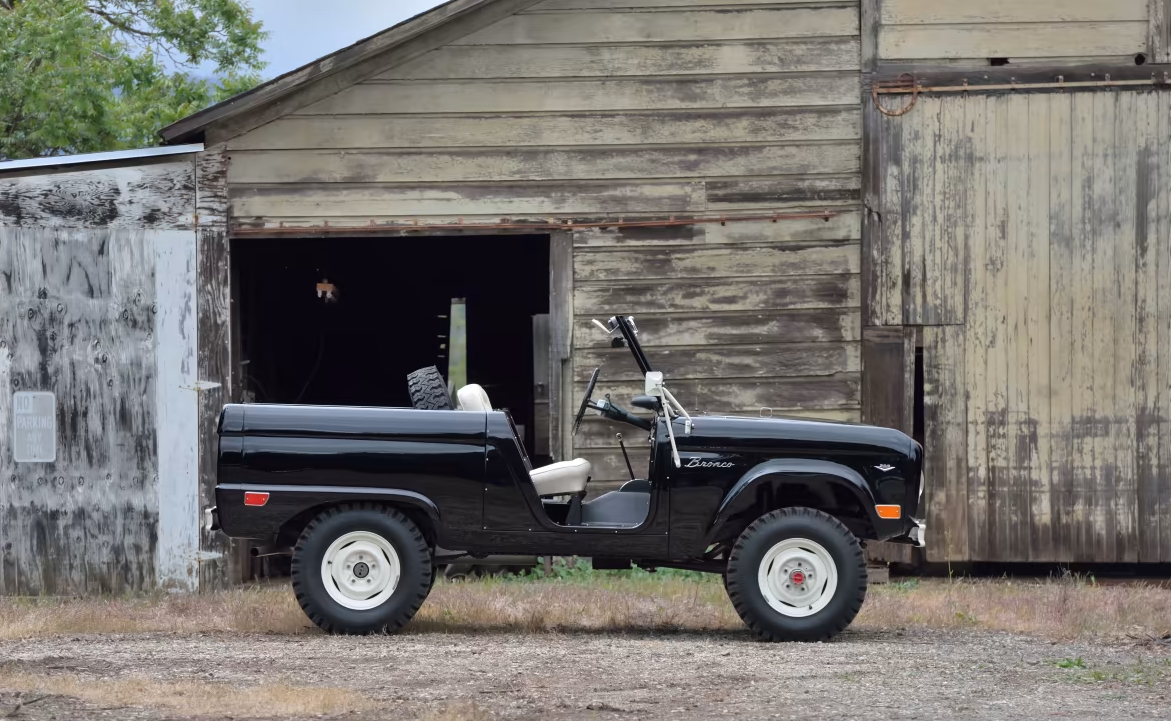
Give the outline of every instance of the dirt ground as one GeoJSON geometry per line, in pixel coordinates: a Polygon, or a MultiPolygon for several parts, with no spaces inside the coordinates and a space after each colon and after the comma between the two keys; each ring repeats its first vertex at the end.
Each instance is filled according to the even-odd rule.
{"type": "Polygon", "coordinates": [[[232,717],[214,713],[214,696],[266,689],[275,700],[297,693],[333,699],[319,710],[337,718],[465,720],[494,719],[787,719],[1086,718],[1168,718],[1171,714],[1171,648],[1122,642],[1053,641],[987,630],[882,629],[857,625],[832,643],[764,645],[741,631],[510,633],[445,632],[429,628],[390,637],[346,638],[316,634],[164,633],[84,635],[0,641],[0,689],[25,688],[0,692],[0,719],[178,719],[199,706],[202,719],[232,717]],[[189,694],[191,705],[175,701],[172,693],[189,694]],[[40,689],[30,690],[29,679],[39,679],[40,689]]]}

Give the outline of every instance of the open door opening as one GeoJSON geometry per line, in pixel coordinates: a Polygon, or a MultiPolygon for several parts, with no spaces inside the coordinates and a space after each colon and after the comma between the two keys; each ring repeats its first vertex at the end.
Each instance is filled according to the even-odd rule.
{"type": "Polygon", "coordinates": [[[434,364],[447,379],[450,356],[453,299],[463,299],[466,325],[466,380],[484,387],[496,407],[510,410],[527,447],[532,449],[537,435],[534,408],[535,385],[534,360],[543,350],[534,348],[534,317],[549,313],[549,236],[462,236],[454,237],[287,239],[234,240],[231,248],[239,335],[237,365],[243,402],[410,407],[406,377],[411,371],[434,364]]]}

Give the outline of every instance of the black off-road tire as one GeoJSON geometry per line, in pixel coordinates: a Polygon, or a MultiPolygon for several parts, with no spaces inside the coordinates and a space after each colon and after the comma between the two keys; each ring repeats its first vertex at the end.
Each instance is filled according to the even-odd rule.
{"type": "Polygon", "coordinates": [[[332,507],[311,521],[301,534],[295,546],[291,564],[292,586],[299,604],[312,622],[327,633],[360,635],[395,632],[411,620],[429,594],[434,579],[431,552],[424,536],[413,522],[398,510],[370,503],[355,503],[332,507]],[[377,534],[390,543],[398,557],[400,568],[399,582],[391,594],[380,606],[366,610],[349,609],[334,600],[325,587],[321,569],[325,554],[331,544],[341,536],[356,531],[364,531],[377,534]]]}
{"type": "Polygon", "coordinates": [[[741,618],[757,637],[769,641],[822,641],[837,635],[851,623],[863,605],[867,587],[866,563],[858,540],[839,520],[823,512],[808,508],[786,508],[763,515],[745,529],[731,550],[725,578],[725,586],[730,599],[741,618]],[[826,606],[810,616],[798,617],[784,615],[770,606],[761,589],[758,576],[761,563],[776,544],[794,537],[814,541],[827,551],[835,564],[838,578],[836,591],[826,606]]]}
{"type": "Polygon", "coordinates": [[[430,366],[408,374],[408,388],[414,408],[422,410],[453,410],[454,406],[443,377],[435,366],[430,366]]]}

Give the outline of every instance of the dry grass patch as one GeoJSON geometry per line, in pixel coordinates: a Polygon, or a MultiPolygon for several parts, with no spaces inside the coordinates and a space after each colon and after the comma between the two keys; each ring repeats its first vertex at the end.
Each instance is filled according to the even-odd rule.
{"type": "Polygon", "coordinates": [[[639,576],[597,576],[590,580],[527,582],[491,580],[436,584],[432,595],[406,630],[410,633],[445,631],[509,631],[530,632],[553,631],[728,631],[744,628],[718,579],[695,580],[643,574],[639,576]]]}
{"type": "Polygon", "coordinates": [[[1161,635],[1171,629],[1171,589],[1142,584],[1101,586],[1076,579],[1035,582],[1004,580],[911,581],[872,587],[857,623],[884,627],[985,628],[1062,639],[1121,636],[1135,632],[1161,635]]]}
{"type": "Polygon", "coordinates": [[[209,632],[214,631],[301,633],[310,630],[312,626],[286,585],[277,587],[253,588],[203,595],[156,595],[127,598],[98,598],[78,599],[56,598],[0,598],[0,640],[73,633],[209,632]]]}
{"type": "Polygon", "coordinates": [[[363,711],[374,707],[373,702],[348,689],[294,686],[267,684],[249,688],[195,681],[172,681],[162,682],[138,678],[112,679],[89,679],[74,675],[36,675],[0,668],[0,688],[36,695],[66,696],[80,699],[105,708],[144,706],[177,710],[188,716],[264,717],[330,715],[363,711]]]}
{"type": "MultiPolygon", "coordinates": [[[[664,631],[741,632],[744,627],[726,596],[718,577],[695,578],[639,573],[603,574],[556,580],[488,580],[454,583],[440,580],[406,633],[417,634],[452,632],[631,632],[664,631]]],[[[872,587],[855,625],[885,628],[979,628],[1037,635],[1058,639],[1123,636],[1128,633],[1161,635],[1171,629],[1171,589],[1140,585],[1098,586],[1075,580],[1046,582],[913,580],[872,587]]],[[[225,632],[316,633],[284,585],[195,596],[157,596],[127,599],[0,599],[0,640],[78,633],[225,632]]]]}

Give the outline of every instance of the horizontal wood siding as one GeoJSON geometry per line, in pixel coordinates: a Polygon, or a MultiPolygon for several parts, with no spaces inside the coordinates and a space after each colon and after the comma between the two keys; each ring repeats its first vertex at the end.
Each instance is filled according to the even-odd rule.
{"type": "Polygon", "coordinates": [[[878,52],[880,60],[904,62],[944,62],[987,66],[989,58],[1006,58],[1011,63],[1041,60],[1060,62],[1073,58],[1108,60],[1130,63],[1135,54],[1149,52],[1149,13],[1147,0],[1039,0],[1028,2],[1009,0],[877,0],[879,7],[878,52]]]}
{"type": "MultiPolygon", "coordinates": [[[[294,225],[358,226],[374,221],[467,222],[550,218],[589,220],[757,210],[834,209],[826,218],[648,228],[573,230],[573,366],[566,369],[566,394],[580,393],[593,365],[604,366],[602,391],[627,396],[640,389],[629,358],[609,350],[588,319],[635,312],[649,352],[670,373],[680,400],[699,411],[757,413],[761,409],[857,420],[860,406],[860,142],[859,10],[857,1],[549,0],[339,91],[228,142],[228,176],[233,222],[255,228],[294,225]]],[[[601,482],[627,475],[607,423],[594,421],[577,441],[598,464],[593,477],[601,482]]]]}
{"type": "Polygon", "coordinates": [[[1171,562],[1171,468],[1167,454],[1171,437],[1171,342],[1171,156],[1166,139],[1171,123],[1171,92],[1153,90],[924,98],[909,115],[879,121],[885,165],[880,242],[896,237],[898,252],[882,254],[868,283],[887,290],[870,298],[869,323],[924,326],[929,560],[1068,562],[1171,562]]]}

